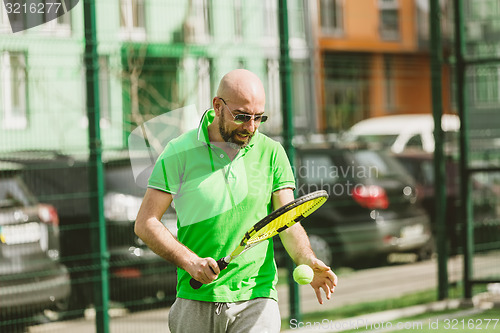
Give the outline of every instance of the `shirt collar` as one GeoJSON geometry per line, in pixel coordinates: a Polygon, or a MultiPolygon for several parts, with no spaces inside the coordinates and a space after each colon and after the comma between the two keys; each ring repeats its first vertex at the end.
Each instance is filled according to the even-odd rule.
{"type": "Polygon", "coordinates": [[[215,113],[213,109],[207,109],[202,116],[202,117],[199,124],[197,133],[197,137],[199,141],[208,145],[210,144],[208,132],[208,127],[213,121],[215,117],[215,113]]]}
{"type": "MultiPolygon", "coordinates": [[[[211,146],[209,139],[208,131],[208,127],[213,121],[215,117],[215,113],[214,109],[209,109],[204,112],[199,124],[197,133],[197,137],[199,141],[208,145],[211,146]]],[[[252,138],[247,146],[245,146],[244,150],[248,150],[256,143],[257,139],[256,137],[260,134],[257,129],[252,138]]]]}

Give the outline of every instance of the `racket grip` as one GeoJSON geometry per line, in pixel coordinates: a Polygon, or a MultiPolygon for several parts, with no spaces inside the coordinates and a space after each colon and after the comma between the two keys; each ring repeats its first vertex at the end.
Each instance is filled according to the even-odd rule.
{"type": "MultiPolygon", "coordinates": [[[[194,289],[198,289],[204,284],[198,281],[193,278],[191,278],[189,284],[190,282],[190,286],[194,289]]],[[[217,263],[220,270],[221,270],[225,269],[228,265],[228,263],[223,259],[225,258],[222,258],[217,261],[217,263]]],[[[210,268],[215,275],[215,273],[211,267],[210,268]]]]}

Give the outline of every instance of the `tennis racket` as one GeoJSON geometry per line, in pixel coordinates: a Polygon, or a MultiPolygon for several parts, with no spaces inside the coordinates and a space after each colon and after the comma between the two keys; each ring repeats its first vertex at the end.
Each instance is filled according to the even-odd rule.
{"type": "MultiPolygon", "coordinates": [[[[328,196],[327,191],[321,190],[303,196],[279,208],[259,221],[250,229],[246,232],[240,243],[231,254],[218,260],[217,263],[220,270],[225,269],[232,260],[259,243],[272,237],[295,224],[311,214],[316,210],[327,200],[328,196]]],[[[203,284],[191,277],[190,284],[193,289],[199,289],[203,284]]]]}

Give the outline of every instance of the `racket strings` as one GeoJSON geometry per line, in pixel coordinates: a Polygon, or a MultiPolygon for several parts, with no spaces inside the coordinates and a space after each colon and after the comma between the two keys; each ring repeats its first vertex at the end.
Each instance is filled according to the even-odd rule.
{"type": "Polygon", "coordinates": [[[253,244],[272,237],[278,233],[278,229],[280,229],[286,225],[286,222],[285,215],[282,215],[277,218],[268,224],[257,232],[248,240],[248,244],[253,244]]]}
{"type": "Polygon", "coordinates": [[[314,211],[318,205],[321,205],[327,198],[317,198],[317,199],[304,202],[284,213],[280,215],[263,227],[250,237],[247,244],[251,244],[256,243],[274,236],[283,230],[287,228],[296,223],[297,217],[310,215],[307,213],[314,211]]]}
{"type": "Polygon", "coordinates": [[[307,217],[309,215],[322,205],[327,199],[327,197],[320,197],[316,199],[311,201],[312,205],[308,206],[306,210],[300,215],[303,215],[303,217],[307,217]]]}

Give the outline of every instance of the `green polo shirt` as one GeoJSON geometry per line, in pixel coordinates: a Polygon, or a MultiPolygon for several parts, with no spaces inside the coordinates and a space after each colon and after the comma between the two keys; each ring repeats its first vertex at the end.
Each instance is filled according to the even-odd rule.
{"type": "MultiPolygon", "coordinates": [[[[214,110],[209,110],[204,115],[197,130],[192,130],[171,141],[160,156],[157,161],[149,181],[149,187],[171,193],[173,197],[173,205],[177,213],[178,240],[201,257],[212,257],[216,260],[230,254],[236,247],[247,230],[272,211],[271,194],[276,190],[295,187],[294,177],[287,157],[283,148],[280,144],[257,131],[247,146],[241,149],[232,161],[223,150],[210,143],[208,137],[208,126],[214,119],[214,110]]],[[[232,302],[262,297],[278,298],[275,287],[277,276],[272,240],[266,240],[232,261],[215,281],[194,291],[189,284],[190,276],[185,270],[178,269],[177,297],[202,301],[221,302],[232,302]]]]}

